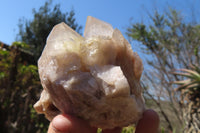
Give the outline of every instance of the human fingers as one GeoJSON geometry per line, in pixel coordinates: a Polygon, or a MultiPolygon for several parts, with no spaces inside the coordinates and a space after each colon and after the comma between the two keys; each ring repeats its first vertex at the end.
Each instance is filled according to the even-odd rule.
{"type": "Polygon", "coordinates": [[[86,121],[80,119],[73,116],[68,115],[64,114],[65,115],[59,115],[54,118],[50,124],[49,128],[48,133],[96,133],[97,129],[89,126],[86,121]]]}
{"type": "Polygon", "coordinates": [[[147,110],[143,113],[143,117],[142,118],[138,123],[136,127],[136,132],[134,133],[156,133],[158,132],[159,124],[159,118],[158,114],[154,111],[150,109],[148,110],[147,110]]]}

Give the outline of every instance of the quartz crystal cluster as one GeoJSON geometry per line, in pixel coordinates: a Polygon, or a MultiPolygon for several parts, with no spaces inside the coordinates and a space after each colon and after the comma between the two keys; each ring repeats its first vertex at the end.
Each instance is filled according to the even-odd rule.
{"type": "Polygon", "coordinates": [[[143,69],[142,61],[138,55],[132,51],[130,44],[125,39],[118,29],[113,29],[111,25],[107,23],[89,16],[87,20],[84,34],[84,38],[64,23],[61,23],[55,26],[48,37],[46,45],[38,62],[39,73],[42,85],[44,89],[38,102],[34,106],[37,112],[45,114],[46,118],[50,120],[59,113],[65,113],[74,115],[87,121],[92,126],[104,129],[110,129],[116,127],[121,127],[136,123],[141,117],[144,110],[144,101],[142,95],[142,89],[140,83],[140,79],[143,69]]]}

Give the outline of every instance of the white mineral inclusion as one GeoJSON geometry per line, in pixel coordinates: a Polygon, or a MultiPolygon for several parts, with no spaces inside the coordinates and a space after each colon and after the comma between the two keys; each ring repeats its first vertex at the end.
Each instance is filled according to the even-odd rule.
{"type": "Polygon", "coordinates": [[[124,38],[120,31],[112,28],[110,24],[104,22],[89,16],[85,28],[84,37],[81,36],[64,23],[61,23],[55,26],[51,32],[47,40],[47,43],[38,62],[39,72],[42,85],[44,89],[41,94],[40,100],[34,105],[34,107],[38,113],[44,113],[47,119],[52,120],[57,114],[62,113],[72,114],[89,122],[90,126],[98,127],[104,129],[110,129],[116,127],[121,127],[136,123],[141,117],[145,109],[142,94],[142,89],[140,83],[140,79],[143,69],[142,61],[137,54],[133,52],[129,43],[124,38]]]}

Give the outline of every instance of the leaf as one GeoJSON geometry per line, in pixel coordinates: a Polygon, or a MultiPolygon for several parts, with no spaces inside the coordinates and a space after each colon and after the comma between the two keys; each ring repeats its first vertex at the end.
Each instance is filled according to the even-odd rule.
{"type": "Polygon", "coordinates": [[[0,80],[6,77],[4,76],[6,75],[5,72],[0,72],[0,80]]]}
{"type": "Polygon", "coordinates": [[[196,81],[191,81],[193,82],[189,82],[182,85],[175,89],[178,90],[187,89],[188,86],[196,83],[196,81]]]}
{"type": "Polygon", "coordinates": [[[15,41],[17,42],[13,42],[11,46],[11,47],[15,46],[19,48],[29,48],[30,46],[23,42],[15,41]]]}
{"type": "Polygon", "coordinates": [[[180,85],[185,84],[191,82],[191,80],[190,79],[186,79],[186,80],[177,81],[173,81],[172,83],[180,85]]]}
{"type": "Polygon", "coordinates": [[[200,78],[200,74],[199,73],[192,70],[186,69],[178,69],[181,71],[186,72],[192,75],[200,78]]]}

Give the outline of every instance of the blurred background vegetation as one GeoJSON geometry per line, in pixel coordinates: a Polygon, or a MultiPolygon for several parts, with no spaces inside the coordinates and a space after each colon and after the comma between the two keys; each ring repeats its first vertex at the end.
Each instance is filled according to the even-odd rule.
{"type": "MultiPolygon", "coordinates": [[[[142,82],[147,108],[151,108],[158,112],[161,120],[160,127],[160,132],[165,133],[171,132],[200,133],[200,46],[200,24],[194,21],[186,22],[183,18],[181,12],[180,12],[170,8],[162,14],[155,10],[155,14],[150,14],[151,24],[137,23],[133,23],[128,26],[126,34],[130,41],[137,41],[140,45],[139,50],[148,57],[146,63],[149,69],[143,73],[142,82]]],[[[30,21],[24,19],[19,22],[19,31],[16,42],[11,45],[0,43],[0,127],[0,131],[4,133],[43,133],[47,132],[49,122],[45,119],[43,115],[38,115],[33,108],[33,104],[38,100],[42,88],[40,82],[37,66],[37,61],[45,45],[46,39],[53,26],[61,22],[65,22],[76,31],[81,34],[82,27],[76,22],[74,10],[65,13],[61,12],[59,3],[52,8],[51,7],[52,1],[48,1],[37,10],[33,10],[34,19],[30,21]]],[[[130,133],[134,132],[134,126],[123,129],[122,133],[130,133]]]]}

